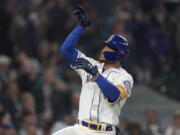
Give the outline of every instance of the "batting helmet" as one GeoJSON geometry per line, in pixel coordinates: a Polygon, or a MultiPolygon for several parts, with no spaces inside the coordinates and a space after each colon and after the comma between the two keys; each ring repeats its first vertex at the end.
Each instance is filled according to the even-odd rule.
{"type": "Polygon", "coordinates": [[[103,41],[106,45],[114,50],[115,51],[106,51],[103,53],[106,60],[111,61],[117,61],[124,62],[127,57],[129,54],[131,49],[129,45],[127,40],[123,36],[116,34],[111,35],[108,39],[109,40],[103,41]]]}

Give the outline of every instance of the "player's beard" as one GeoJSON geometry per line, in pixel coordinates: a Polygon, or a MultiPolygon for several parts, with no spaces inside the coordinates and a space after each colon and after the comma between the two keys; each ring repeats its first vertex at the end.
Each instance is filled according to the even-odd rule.
{"type": "Polygon", "coordinates": [[[104,63],[106,62],[106,60],[102,53],[102,52],[98,54],[98,58],[99,62],[104,63]]]}
{"type": "Polygon", "coordinates": [[[116,62],[109,61],[105,59],[104,55],[101,53],[98,55],[98,58],[99,62],[107,64],[115,64],[116,62]]]}
{"type": "Polygon", "coordinates": [[[108,62],[107,61],[105,58],[103,59],[99,57],[99,62],[104,63],[108,62]]]}

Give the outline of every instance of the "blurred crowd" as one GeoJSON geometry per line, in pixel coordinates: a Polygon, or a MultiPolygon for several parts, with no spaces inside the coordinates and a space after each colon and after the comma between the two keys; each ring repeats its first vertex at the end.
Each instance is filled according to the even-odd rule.
{"type": "MultiPolygon", "coordinates": [[[[69,67],[59,52],[59,47],[67,35],[78,22],[76,18],[71,14],[77,4],[83,4],[88,11],[93,24],[82,37],[79,43],[78,48],[90,57],[97,58],[101,48],[104,47],[100,40],[104,40],[113,33],[119,33],[126,37],[132,46],[132,52],[124,66],[132,73],[137,83],[145,83],[157,88],[162,92],[180,99],[178,92],[180,85],[178,82],[180,75],[179,67],[180,69],[180,41],[178,36],[180,33],[180,5],[176,0],[168,2],[157,0],[135,0],[112,0],[114,1],[94,0],[89,1],[71,0],[1,0],[0,3],[0,135],[48,135],[52,132],[75,123],[78,110],[78,103],[81,85],[80,80],[75,73],[69,67]]],[[[166,129],[161,129],[160,121],[156,115],[155,110],[148,110],[145,114],[147,122],[147,126],[144,130],[139,123],[134,122],[130,122],[126,119],[122,119],[119,126],[123,135],[164,135],[180,135],[180,113],[178,110],[173,116],[173,125],[166,129]]]]}

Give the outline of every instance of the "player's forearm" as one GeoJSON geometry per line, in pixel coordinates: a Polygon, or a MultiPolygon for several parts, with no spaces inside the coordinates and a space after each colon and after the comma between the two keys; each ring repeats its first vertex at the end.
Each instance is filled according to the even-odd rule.
{"type": "Polygon", "coordinates": [[[78,54],[77,50],[75,49],[78,41],[81,35],[84,31],[85,28],[79,25],[74,28],[74,29],[68,36],[65,40],[61,47],[60,46],[60,50],[64,56],[68,61],[71,65],[74,65],[78,54]]]}
{"type": "Polygon", "coordinates": [[[114,102],[118,100],[120,96],[121,93],[120,92],[117,87],[110,82],[102,76],[100,75],[96,78],[95,82],[96,82],[103,93],[108,99],[110,102],[114,102]]]}

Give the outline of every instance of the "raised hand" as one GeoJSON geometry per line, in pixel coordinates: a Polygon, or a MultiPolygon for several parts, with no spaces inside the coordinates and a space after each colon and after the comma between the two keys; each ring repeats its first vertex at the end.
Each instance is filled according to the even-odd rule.
{"type": "Polygon", "coordinates": [[[80,25],[84,27],[86,27],[90,25],[91,23],[91,22],[88,18],[87,12],[85,10],[82,6],[77,6],[75,10],[74,9],[73,13],[76,17],[77,15],[80,22],[80,25]]]}

